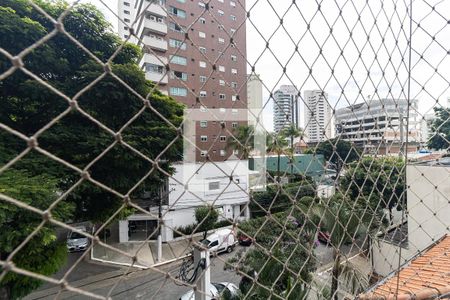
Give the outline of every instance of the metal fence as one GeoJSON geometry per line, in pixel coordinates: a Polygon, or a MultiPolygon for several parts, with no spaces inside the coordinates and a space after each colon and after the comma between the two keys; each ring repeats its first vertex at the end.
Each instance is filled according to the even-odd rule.
{"type": "Polygon", "coordinates": [[[120,1],[119,8],[108,1],[95,2],[100,11],[74,0],[68,4],[42,1],[1,1],[0,66],[1,70],[0,145],[0,298],[63,298],[67,297],[173,299],[169,291],[193,292],[185,298],[288,299],[442,299],[449,297],[450,166],[446,157],[450,144],[450,50],[450,1],[229,1],[120,1]],[[200,134],[186,134],[187,123],[193,120],[182,113],[185,108],[209,111],[208,122],[220,125],[206,148],[201,145],[200,134]],[[96,259],[104,263],[124,266],[112,277],[99,279],[87,275],[82,283],[71,279],[87,258],[96,259]],[[245,111],[249,120],[232,127],[233,116],[222,117],[219,103],[201,90],[221,90],[222,83],[230,92],[225,109],[245,111]],[[56,232],[62,230],[81,234],[74,246],[86,250],[64,269],[66,241],[56,241],[56,232]],[[293,106],[281,104],[277,94],[280,85],[294,85],[290,98],[299,103],[301,123],[295,123],[293,106]],[[309,171],[296,168],[307,154],[311,163],[319,153],[326,161],[317,177],[304,176],[309,171]],[[204,231],[213,233],[218,227],[231,229],[225,237],[216,237],[228,255],[210,249],[214,241],[200,242],[204,231]],[[246,79],[234,83],[226,72],[235,61],[245,62],[246,79]],[[145,28],[147,20],[180,33],[178,42],[145,28]],[[204,20],[222,29],[219,36],[196,37],[204,20]],[[260,108],[248,109],[257,100],[250,91],[250,80],[256,78],[262,91],[260,108]],[[100,16],[103,12],[126,33],[120,40],[100,16]],[[274,133],[266,121],[279,110],[282,130],[274,133]],[[271,162],[278,161],[278,170],[266,172],[264,155],[272,155],[271,162]],[[263,166],[248,170],[247,159],[263,159],[263,166]],[[97,223],[94,230],[73,225],[76,220],[97,223]],[[177,59],[191,67],[175,74],[177,59]],[[215,56],[205,48],[220,38],[215,56]],[[188,146],[195,159],[182,164],[188,146]],[[230,282],[230,286],[209,285],[211,281],[230,282]],[[201,207],[206,209],[199,221],[194,217],[201,207]],[[150,37],[163,46],[149,46],[150,37]],[[139,242],[127,241],[130,231],[139,242]],[[280,169],[280,158],[290,161],[280,169]],[[204,69],[192,57],[201,57],[204,69]],[[32,292],[43,282],[46,288],[32,292]],[[52,275],[61,267],[62,276],[52,275]],[[232,62],[223,62],[231,54],[232,62]]]}

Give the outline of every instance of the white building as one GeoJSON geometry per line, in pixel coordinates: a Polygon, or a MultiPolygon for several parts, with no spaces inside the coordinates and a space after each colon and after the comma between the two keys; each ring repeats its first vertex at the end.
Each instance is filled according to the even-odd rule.
{"type": "MultiPolygon", "coordinates": [[[[182,226],[190,225],[195,223],[195,209],[206,204],[214,206],[219,211],[219,219],[242,220],[249,218],[249,179],[248,160],[229,160],[224,162],[204,163],[182,163],[174,165],[175,171],[173,176],[168,179],[168,200],[162,207],[162,217],[164,221],[162,228],[162,242],[173,240],[173,229],[182,226]]],[[[144,240],[157,228],[158,207],[153,206],[149,208],[152,215],[141,213],[133,214],[125,220],[119,221],[119,242],[126,242],[134,240],[144,240]]]]}
{"type": "Polygon", "coordinates": [[[313,143],[320,142],[334,137],[333,132],[332,109],[328,102],[328,95],[326,92],[319,90],[310,90],[304,92],[305,110],[305,122],[304,124],[307,141],[313,143]]]}
{"type": "Polygon", "coordinates": [[[418,107],[418,100],[411,100],[409,108],[409,119],[407,119],[408,113],[408,101],[404,99],[383,99],[379,100],[372,100],[365,102],[356,104],[336,110],[335,119],[337,133],[345,140],[350,141],[365,149],[368,152],[372,151],[379,154],[398,153],[402,142],[406,142],[406,137],[408,134],[408,142],[411,146],[408,147],[408,152],[416,151],[421,139],[421,135],[420,124],[417,111],[418,107]],[[406,131],[408,123],[408,132],[406,131]]]}
{"type": "Polygon", "coordinates": [[[291,85],[281,85],[279,89],[273,94],[274,106],[273,119],[274,131],[278,133],[281,129],[288,127],[293,124],[298,128],[300,128],[300,114],[299,91],[295,86],[291,85]]]}
{"type": "Polygon", "coordinates": [[[405,213],[405,223],[395,226],[385,234],[381,235],[372,242],[371,252],[374,272],[384,277],[398,268],[398,259],[401,247],[402,264],[439,239],[445,234],[449,234],[450,218],[450,207],[449,203],[450,195],[450,166],[436,165],[432,166],[424,165],[408,165],[406,169],[407,191],[407,213],[405,213]]]}
{"type": "Polygon", "coordinates": [[[436,119],[436,115],[433,113],[426,113],[421,120],[420,126],[421,130],[421,143],[422,145],[426,145],[429,139],[432,138],[432,132],[433,134],[432,128],[432,124],[435,119],[436,119]]]}

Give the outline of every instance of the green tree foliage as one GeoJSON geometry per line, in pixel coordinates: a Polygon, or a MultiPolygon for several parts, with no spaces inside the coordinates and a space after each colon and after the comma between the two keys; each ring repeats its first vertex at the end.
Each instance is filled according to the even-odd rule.
{"type": "Polygon", "coordinates": [[[314,271],[314,258],[310,253],[312,242],[311,237],[303,234],[302,227],[295,216],[302,215],[299,211],[295,213],[292,209],[290,213],[284,212],[264,217],[249,220],[238,225],[239,230],[254,238],[255,246],[244,253],[239,253],[227,262],[226,268],[238,264],[239,269],[246,274],[240,285],[241,293],[251,299],[270,299],[275,298],[269,289],[263,287],[274,287],[275,295],[282,295],[288,299],[307,299],[307,287],[311,279],[310,273],[314,271]],[[268,252],[272,249],[271,255],[268,252]]]}
{"type": "MultiPolygon", "coordinates": [[[[102,66],[61,32],[27,54],[23,60],[25,67],[42,80],[77,102],[71,110],[67,100],[22,72],[17,71],[1,82],[0,107],[0,122],[28,136],[33,135],[62,113],[67,113],[38,137],[38,144],[43,149],[81,169],[86,169],[93,179],[125,195],[153,166],[143,155],[155,159],[161,152],[161,168],[170,171],[169,161],[180,160],[182,153],[182,142],[180,138],[168,149],[164,148],[177,137],[177,130],[170,126],[165,120],[177,126],[182,122],[183,106],[154,89],[154,85],[145,79],[144,72],[136,65],[142,54],[137,46],[126,43],[110,63],[110,69],[102,66]],[[86,117],[84,112],[114,131],[110,131],[86,117]],[[140,154],[133,153],[122,141],[138,150],[140,154]],[[93,164],[88,164],[103,153],[102,157],[93,164]],[[135,115],[139,116],[123,128],[135,115]],[[104,153],[105,149],[114,143],[112,147],[104,153]],[[159,112],[162,117],[154,113],[153,109],[159,112]],[[121,83],[115,76],[124,82],[128,87],[121,83]],[[120,132],[117,136],[113,132],[120,132]]],[[[24,0],[0,0],[0,45],[14,56],[55,29],[54,24],[24,0]]],[[[122,43],[97,9],[91,5],[78,5],[71,9],[63,21],[65,30],[100,60],[105,63],[122,43]]],[[[84,179],[70,195],[67,200],[76,204],[75,218],[103,221],[119,208],[124,200],[84,179]]],[[[66,190],[80,179],[80,174],[58,163],[35,151],[31,151],[14,166],[18,169],[25,169],[33,175],[43,171],[60,179],[57,186],[62,190],[66,190]]],[[[0,166],[25,149],[27,143],[0,130],[0,166]]],[[[56,19],[68,5],[64,1],[36,1],[39,6],[56,19]]],[[[130,196],[139,197],[143,189],[150,190],[155,189],[162,176],[156,169],[130,196]]],[[[10,60],[0,54],[0,74],[11,67],[10,60]]]]}
{"type": "Polygon", "coordinates": [[[343,168],[343,166],[360,158],[360,153],[350,142],[342,140],[342,139],[338,137],[332,139],[321,142],[318,145],[316,151],[317,154],[323,154],[326,161],[330,162],[335,165],[338,172],[343,168]]]}
{"type": "MultiPolygon", "coordinates": [[[[30,241],[19,251],[13,257],[13,261],[16,266],[39,274],[50,275],[57,271],[65,261],[67,250],[65,244],[57,242],[54,228],[50,224],[46,223],[30,241]]],[[[0,193],[6,195],[38,209],[45,210],[57,199],[57,180],[46,175],[31,176],[28,172],[11,170],[4,173],[0,176],[0,193]]],[[[0,200],[0,259],[5,260],[38,226],[42,221],[42,216],[6,202],[0,200]]],[[[31,291],[41,285],[42,281],[11,272],[0,282],[0,294],[5,294],[12,299],[23,297],[31,291]]],[[[63,200],[51,211],[52,218],[63,221],[71,215],[73,210],[73,205],[63,200]]]]}
{"type": "Polygon", "coordinates": [[[252,199],[249,205],[252,217],[258,216],[262,216],[266,214],[266,211],[273,213],[285,211],[295,204],[300,198],[307,196],[314,197],[316,188],[315,183],[311,180],[304,179],[303,181],[293,183],[285,184],[280,187],[279,185],[268,185],[265,192],[255,192],[251,194],[252,199]]]}
{"type": "Polygon", "coordinates": [[[198,227],[199,230],[204,232],[203,239],[206,239],[207,234],[208,230],[214,229],[213,228],[217,221],[219,216],[218,212],[214,207],[210,206],[202,206],[195,209],[195,218],[198,224],[199,228],[198,227]]]}
{"type": "Polygon", "coordinates": [[[340,276],[344,276],[349,280],[353,279],[356,272],[354,268],[349,268],[348,262],[342,263],[343,257],[341,251],[341,247],[346,244],[351,243],[356,239],[359,234],[367,233],[370,228],[378,227],[380,223],[376,216],[366,209],[364,205],[355,204],[350,198],[338,193],[329,199],[324,203],[317,204],[312,207],[309,213],[309,217],[317,227],[321,230],[329,233],[330,239],[330,243],[333,248],[333,256],[334,260],[332,272],[331,294],[334,300],[338,300],[337,290],[340,276]]]}
{"type": "Polygon", "coordinates": [[[241,125],[233,130],[233,135],[228,140],[227,147],[231,148],[235,150],[238,150],[238,154],[239,158],[244,159],[248,159],[249,155],[254,148],[254,136],[255,134],[253,126],[241,125]]]}
{"type": "Polygon", "coordinates": [[[398,205],[403,206],[403,200],[405,189],[405,173],[406,171],[404,159],[393,157],[365,157],[358,162],[354,162],[350,164],[344,176],[340,182],[341,191],[345,192],[350,198],[364,206],[372,213],[376,213],[381,218],[383,215],[382,209],[387,208],[390,212],[390,219],[392,223],[392,209],[398,205]]]}
{"type": "Polygon", "coordinates": [[[450,109],[436,107],[434,108],[436,119],[432,122],[431,127],[431,132],[434,134],[428,142],[428,147],[432,149],[448,149],[450,146],[450,109]]]}
{"type": "Polygon", "coordinates": [[[288,145],[288,141],[287,143],[286,137],[283,132],[281,132],[277,134],[271,134],[267,136],[267,152],[270,153],[275,153],[277,156],[277,169],[278,183],[280,180],[280,176],[282,175],[280,171],[280,158],[282,154],[289,154],[289,150],[285,149],[288,145]]]}

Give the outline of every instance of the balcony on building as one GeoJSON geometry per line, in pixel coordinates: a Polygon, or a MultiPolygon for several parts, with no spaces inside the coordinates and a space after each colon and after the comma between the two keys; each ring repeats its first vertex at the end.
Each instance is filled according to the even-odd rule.
{"type": "Polygon", "coordinates": [[[146,35],[143,37],[143,41],[146,46],[148,46],[153,49],[160,51],[167,51],[168,47],[167,42],[164,38],[151,34],[150,35],[146,35]]]}

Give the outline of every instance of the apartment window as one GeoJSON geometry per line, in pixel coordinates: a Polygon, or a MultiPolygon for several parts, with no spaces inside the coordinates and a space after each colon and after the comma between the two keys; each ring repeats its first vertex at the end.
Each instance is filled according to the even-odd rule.
{"type": "Polygon", "coordinates": [[[219,31],[220,30],[224,30],[224,26],[220,24],[218,26],[219,31]]]}
{"type": "Polygon", "coordinates": [[[226,41],[222,38],[218,38],[219,45],[220,44],[224,44],[225,42],[226,41]]]}
{"type": "Polygon", "coordinates": [[[232,114],[237,114],[238,113],[238,109],[232,109],[232,114]]]}
{"type": "Polygon", "coordinates": [[[199,22],[202,24],[206,24],[206,19],[204,18],[199,18],[199,22]]]}
{"type": "Polygon", "coordinates": [[[236,21],[236,16],[232,15],[230,15],[230,20],[235,21],[236,21]]]}
{"type": "Polygon", "coordinates": [[[232,122],[232,128],[237,128],[238,124],[237,122],[232,122]]]}
{"type": "Polygon", "coordinates": [[[203,61],[199,61],[199,66],[202,68],[206,68],[206,62],[203,61]]]}
{"type": "Polygon", "coordinates": [[[202,150],[200,153],[200,154],[202,157],[206,157],[207,153],[207,151],[206,150],[202,150]]]}
{"type": "Polygon", "coordinates": [[[232,74],[237,74],[237,69],[232,68],[231,71],[232,74]]]}
{"type": "Polygon", "coordinates": [[[130,36],[128,35],[124,35],[124,38],[128,38],[130,36]]]}
{"type": "Polygon", "coordinates": [[[236,95],[232,95],[232,101],[236,101],[237,100],[237,96],[236,95]]]}
{"type": "Polygon", "coordinates": [[[170,95],[175,96],[180,96],[184,97],[187,96],[187,90],[186,88],[174,87],[170,87],[170,95]]]}
{"type": "Polygon", "coordinates": [[[187,1],[185,0],[177,0],[177,2],[181,3],[185,3],[187,1]]]}
{"type": "Polygon", "coordinates": [[[186,43],[179,40],[174,39],[170,39],[169,42],[169,46],[173,48],[178,48],[182,50],[186,50],[186,43]]]}
{"type": "Polygon", "coordinates": [[[224,94],[219,94],[219,100],[225,100],[226,99],[226,95],[224,94]]]}
{"type": "Polygon", "coordinates": [[[224,150],[220,150],[220,156],[223,157],[226,155],[226,151],[224,150]]]}
{"type": "Polygon", "coordinates": [[[234,29],[230,29],[230,33],[232,37],[235,33],[237,31],[234,29]]]}
{"type": "Polygon", "coordinates": [[[219,112],[221,113],[225,113],[226,111],[226,109],[224,108],[219,108],[219,112]]]}
{"type": "Polygon", "coordinates": [[[173,79],[177,78],[183,80],[183,81],[187,81],[187,77],[188,77],[187,73],[182,72],[178,71],[172,71],[171,74],[171,78],[173,79]]]}
{"type": "Polygon", "coordinates": [[[224,15],[224,11],[220,10],[218,10],[218,14],[219,16],[223,16],[224,15]]]}
{"type": "Polygon", "coordinates": [[[206,38],[206,34],[203,32],[199,31],[199,37],[202,38],[206,38]]]}
{"type": "Polygon", "coordinates": [[[237,61],[237,56],[235,55],[231,55],[231,60],[235,62],[237,61]]]}
{"type": "Polygon", "coordinates": [[[199,51],[204,54],[206,54],[206,50],[207,51],[205,47],[199,47],[199,51]]]}
{"type": "Polygon", "coordinates": [[[237,87],[237,82],[231,82],[231,86],[233,89],[237,89],[238,85],[237,87]]]}
{"type": "Polygon", "coordinates": [[[204,83],[205,81],[206,83],[207,78],[208,77],[204,76],[200,75],[199,78],[200,82],[204,83]]]}
{"type": "Polygon", "coordinates": [[[220,65],[219,66],[219,71],[221,72],[225,72],[225,67],[220,65]]]}
{"type": "Polygon", "coordinates": [[[220,87],[221,86],[225,86],[225,81],[220,79],[219,82],[220,87]]]}
{"type": "Polygon", "coordinates": [[[207,121],[205,120],[201,121],[200,122],[200,127],[203,128],[207,128],[207,121]]]}
{"type": "Polygon", "coordinates": [[[124,14],[130,15],[130,11],[126,10],[124,10],[124,14]]]}
{"type": "Polygon", "coordinates": [[[128,2],[123,2],[124,6],[128,6],[129,8],[130,4],[129,2],[128,2]]]}
{"type": "Polygon", "coordinates": [[[208,186],[209,190],[216,190],[220,189],[220,181],[216,181],[214,182],[209,182],[208,186]]]}
{"type": "Polygon", "coordinates": [[[201,105],[200,108],[201,113],[202,112],[206,112],[207,110],[207,108],[205,106],[201,105]]]}
{"type": "Polygon", "coordinates": [[[207,96],[207,92],[205,91],[200,91],[199,95],[201,95],[199,96],[203,98],[207,96]]]}
{"type": "Polygon", "coordinates": [[[185,32],[185,28],[184,27],[172,22],[170,22],[169,25],[169,29],[176,32],[183,33],[185,32]]]}
{"type": "Polygon", "coordinates": [[[124,30],[129,30],[129,27],[125,26],[124,25],[124,30]]]}
{"type": "Polygon", "coordinates": [[[224,0],[218,0],[218,2],[224,3],[224,0]]]}
{"type": "Polygon", "coordinates": [[[170,63],[172,63],[180,65],[187,65],[187,59],[184,57],[175,55],[171,55],[170,58],[170,63]]]}
{"type": "Polygon", "coordinates": [[[203,142],[207,142],[208,137],[204,135],[203,135],[201,136],[200,137],[200,141],[203,142]]]}
{"type": "Polygon", "coordinates": [[[234,1],[230,1],[230,6],[235,7],[236,7],[236,3],[234,1]]]}
{"type": "Polygon", "coordinates": [[[130,21],[130,19],[124,18],[124,22],[129,23],[130,21]]]}
{"type": "Polygon", "coordinates": [[[186,18],[186,13],[185,11],[175,7],[171,6],[169,6],[169,13],[173,15],[177,16],[181,18],[186,18]]]}
{"type": "Polygon", "coordinates": [[[162,74],[164,71],[164,67],[159,65],[151,64],[146,64],[146,66],[145,67],[147,72],[153,73],[157,73],[162,74]]]}
{"type": "Polygon", "coordinates": [[[204,3],[200,1],[199,3],[198,1],[198,5],[203,8],[205,8],[205,3],[204,3]]]}

